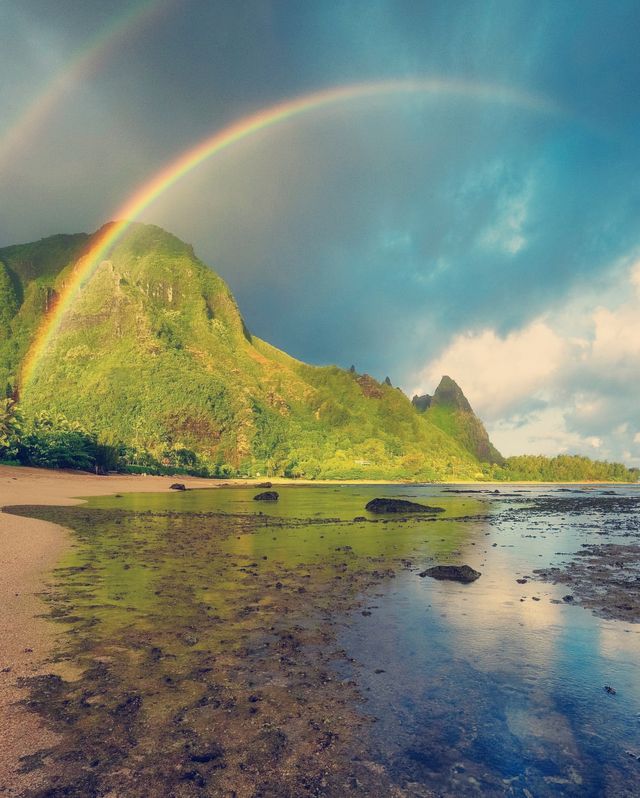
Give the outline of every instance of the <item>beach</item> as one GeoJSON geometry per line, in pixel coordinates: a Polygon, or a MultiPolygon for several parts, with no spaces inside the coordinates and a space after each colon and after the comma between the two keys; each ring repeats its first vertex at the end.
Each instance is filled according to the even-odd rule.
{"type": "MultiPolygon", "coordinates": [[[[38,595],[45,586],[47,575],[72,544],[69,532],[60,526],[43,521],[0,512],[0,707],[0,795],[11,795],[37,786],[37,771],[20,774],[20,759],[55,743],[55,735],[43,727],[37,715],[24,710],[19,703],[27,693],[18,686],[20,679],[52,670],[46,664],[47,657],[52,650],[61,627],[48,622],[42,617],[48,610],[38,595]]],[[[0,466],[0,506],[27,504],[56,505],[72,505],[82,503],[81,497],[131,492],[155,492],[168,491],[177,478],[160,476],[117,475],[105,477],[80,472],[58,471],[24,467],[0,466]]],[[[220,481],[180,477],[187,487],[215,487],[220,481]]]]}

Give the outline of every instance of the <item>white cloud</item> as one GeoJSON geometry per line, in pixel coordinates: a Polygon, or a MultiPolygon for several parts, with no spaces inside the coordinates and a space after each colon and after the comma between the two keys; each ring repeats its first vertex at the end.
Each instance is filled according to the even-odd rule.
{"type": "Polygon", "coordinates": [[[457,336],[438,359],[428,364],[418,377],[419,385],[435,385],[443,374],[448,374],[461,384],[472,405],[484,419],[499,418],[515,405],[538,394],[540,389],[567,359],[567,344],[544,321],[538,320],[525,329],[510,334],[503,339],[492,330],[485,330],[480,333],[457,336]]]}
{"type": "Polygon", "coordinates": [[[414,376],[415,393],[431,392],[443,374],[448,374],[459,382],[472,405],[485,422],[496,446],[506,454],[576,452],[607,459],[622,459],[630,465],[640,464],[640,431],[640,404],[635,400],[640,392],[640,262],[636,261],[628,270],[626,278],[616,296],[600,297],[609,304],[588,303],[589,289],[555,314],[538,319],[522,329],[500,336],[495,330],[487,329],[454,337],[439,355],[414,376]]]}

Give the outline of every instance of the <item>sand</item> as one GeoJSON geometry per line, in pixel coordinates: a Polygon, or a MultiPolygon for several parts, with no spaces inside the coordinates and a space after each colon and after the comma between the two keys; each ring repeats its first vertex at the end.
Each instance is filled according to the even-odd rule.
{"type": "MultiPolygon", "coordinates": [[[[0,796],[17,796],[25,790],[39,786],[37,771],[22,774],[20,758],[34,753],[55,743],[55,735],[43,727],[38,716],[25,710],[18,702],[26,696],[18,684],[19,678],[53,671],[47,659],[62,628],[45,620],[42,616],[48,610],[37,594],[45,587],[47,576],[72,543],[70,533],[60,526],[39,520],[26,518],[0,512],[0,796]]],[[[80,497],[130,492],[153,492],[168,491],[177,478],[149,476],[120,475],[104,477],[81,473],[6,466],[0,466],[0,507],[25,504],[70,505],[81,503],[80,497]]],[[[220,487],[220,481],[182,477],[178,479],[188,487],[220,487]]]]}

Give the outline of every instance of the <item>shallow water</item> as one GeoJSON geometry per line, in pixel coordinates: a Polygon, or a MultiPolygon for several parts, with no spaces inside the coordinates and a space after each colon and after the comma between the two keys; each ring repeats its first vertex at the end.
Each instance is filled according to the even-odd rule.
{"type": "MultiPolygon", "coordinates": [[[[326,688],[327,717],[344,717],[331,734],[345,746],[335,756],[349,757],[348,725],[355,721],[336,708],[348,693],[353,710],[376,719],[356,735],[366,757],[383,766],[389,779],[408,795],[481,796],[640,796],[640,625],[601,619],[582,607],[561,601],[568,588],[526,579],[534,570],[566,562],[585,542],[613,540],[637,528],[638,508],[605,513],[588,499],[608,495],[639,497],[638,487],[544,487],[376,486],[278,487],[278,504],[254,503],[255,489],[234,488],[96,498],[82,507],[40,511],[76,529],[79,543],[59,575],[52,602],[73,630],[65,657],[111,668],[99,694],[118,691],[115,713],[133,689],[144,707],[144,725],[123,724],[121,736],[135,736],[139,761],[146,767],[160,767],[144,749],[144,735],[167,760],[207,736],[196,713],[208,695],[193,672],[210,670],[238,704],[243,689],[264,691],[251,716],[240,710],[236,720],[249,729],[262,712],[264,722],[251,737],[319,711],[324,693],[311,684],[314,658],[335,674],[326,688]],[[441,515],[403,520],[366,514],[364,504],[376,495],[409,498],[445,508],[441,515]],[[419,572],[435,562],[465,562],[483,573],[479,580],[467,586],[421,578],[419,572]],[[579,511],[528,510],[532,499],[580,499],[579,511]],[[287,673],[273,672],[273,646],[293,636],[301,639],[284,657],[287,673]],[[302,708],[284,717],[276,688],[299,694],[302,708]],[[291,676],[303,652],[308,656],[297,683],[291,676]],[[331,627],[318,638],[312,632],[329,618],[331,627]]],[[[69,728],[80,725],[96,747],[103,745],[103,714],[72,717],[69,728]]],[[[233,724],[233,712],[223,704],[215,720],[242,751],[248,744],[233,724]]],[[[229,752],[226,774],[251,773],[252,764],[229,752]]],[[[338,786],[298,794],[350,794],[353,790],[338,786]]],[[[96,706],[83,690],[81,697],[66,695],[65,701],[96,706]]],[[[203,790],[211,773],[198,764],[203,790]]]]}

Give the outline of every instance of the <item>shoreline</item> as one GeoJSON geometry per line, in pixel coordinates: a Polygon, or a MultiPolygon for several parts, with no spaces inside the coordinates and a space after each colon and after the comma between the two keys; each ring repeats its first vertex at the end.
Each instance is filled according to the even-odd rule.
{"type": "MultiPolygon", "coordinates": [[[[19,686],[19,679],[48,672],[47,661],[63,629],[45,619],[46,605],[39,595],[45,588],[48,575],[73,544],[70,531],[56,524],[5,513],[4,507],[25,503],[60,506],[81,504],[85,496],[108,495],[118,492],[168,492],[175,478],[161,476],[143,477],[132,475],[104,477],[81,472],[59,471],[26,467],[0,466],[0,796],[16,795],[39,786],[37,772],[19,773],[20,759],[55,743],[57,737],[45,727],[38,716],[19,705],[27,692],[19,686]]],[[[189,487],[216,487],[212,480],[188,477],[184,480],[189,487]]]]}
{"type": "MultiPolygon", "coordinates": [[[[212,479],[184,476],[112,475],[105,477],[83,472],[59,471],[18,466],[0,466],[0,668],[0,796],[20,795],[24,790],[38,788],[38,771],[19,773],[20,759],[56,742],[56,736],[44,727],[39,717],[19,705],[27,692],[18,685],[21,678],[51,672],[47,661],[64,629],[45,619],[46,605],[39,595],[46,587],[48,575],[73,544],[72,534],[65,527],[35,519],[4,513],[4,507],[22,504],[54,505],[61,506],[82,504],[84,497],[122,493],[169,492],[171,484],[179,480],[189,489],[232,487],[255,488],[267,480],[276,486],[353,485],[399,485],[426,484],[375,480],[287,480],[283,478],[259,479],[212,479]]],[[[450,482],[433,486],[456,485],[484,487],[528,485],[630,485],[634,483],[450,482]]]]}

